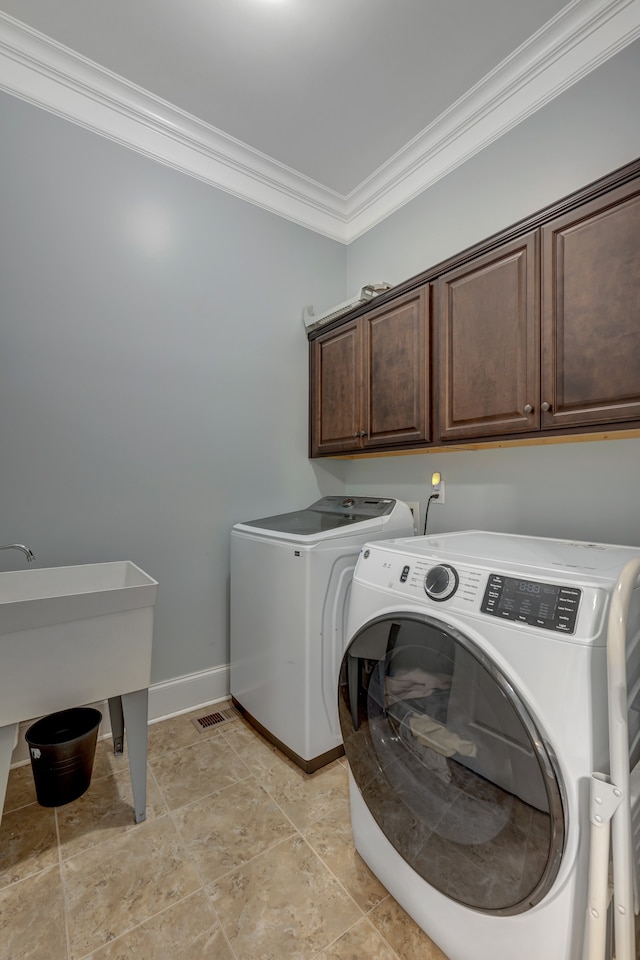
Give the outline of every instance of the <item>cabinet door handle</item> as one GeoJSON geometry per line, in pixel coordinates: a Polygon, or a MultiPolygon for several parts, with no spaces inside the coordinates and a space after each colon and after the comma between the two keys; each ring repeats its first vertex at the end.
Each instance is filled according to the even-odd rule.
{"type": "Polygon", "coordinates": [[[546,401],[541,403],[541,410],[545,412],[549,411],[551,409],[551,405],[547,402],[546,401]]]}
{"type": "Polygon", "coordinates": [[[525,414],[529,414],[533,412],[533,407],[531,404],[527,403],[524,407],[524,412],[525,414]]]}
{"type": "Polygon", "coordinates": [[[359,432],[355,432],[353,435],[354,438],[359,438],[360,434],[359,432]]]}

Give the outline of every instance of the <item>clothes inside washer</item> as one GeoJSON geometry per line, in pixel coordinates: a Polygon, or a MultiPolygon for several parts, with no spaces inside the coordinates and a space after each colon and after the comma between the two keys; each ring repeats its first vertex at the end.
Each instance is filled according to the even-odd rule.
{"type": "Polygon", "coordinates": [[[400,670],[396,673],[385,677],[385,696],[388,703],[398,700],[409,700],[418,699],[430,696],[434,691],[449,688],[451,684],[451,677],[446,674],[435,674],[418,667],[400,670]]]}
{"type": "Polygon", "coordinates": [[[413,713],[408,719],[409,728],[413,736],[422,744],[443,756],[448,757],[458,754],[469,757],[477,757],[477,746],[474,742],[461,738],[454,731],[450,730],[444,725],[439,723],[426,714],[413,713]]]}

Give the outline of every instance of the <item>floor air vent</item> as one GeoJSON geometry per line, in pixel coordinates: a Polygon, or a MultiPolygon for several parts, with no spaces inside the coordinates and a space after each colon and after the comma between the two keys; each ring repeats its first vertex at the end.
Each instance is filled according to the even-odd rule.
{"type": "Polygon", "coordinates": [[[196,728],[201,732],[214,726],[218,726],[227,722],[240,718],[242,714],[235,706],[231,705],[227,707],[198,718],[194,718],[192,721],[196,728]]]}

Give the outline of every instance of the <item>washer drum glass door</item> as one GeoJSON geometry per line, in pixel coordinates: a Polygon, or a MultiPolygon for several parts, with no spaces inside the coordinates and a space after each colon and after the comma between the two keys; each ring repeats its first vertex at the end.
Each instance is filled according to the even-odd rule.
{"type": "Polygon", "coordinates": [[[506,915],[524,912],[542,899],[555,880],[561,861],[565,835],[561,784],[548,745],[512,685],[474,641],[451,626],[428,616],[405,615],[375,619],[360,630],[350,642],[342,662],[339,692],[340,723],[352,775],[374,819],[396,850],[425,881],[448,897],[477,910],[506,915]]]}

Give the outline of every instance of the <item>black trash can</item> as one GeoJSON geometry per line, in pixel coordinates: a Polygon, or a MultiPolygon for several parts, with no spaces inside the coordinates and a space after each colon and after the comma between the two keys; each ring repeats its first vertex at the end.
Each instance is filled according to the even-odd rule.
{"type": "Polygon", "coordinates": [[[24,736],[29,748],[38,804],[47,807],[57,807],[77,799],[88,789],[91,781],[98,729],[102,716],[98,710],[88,707],[78,707],[54,713],[39,720],[29,727],[24,736]]]}

